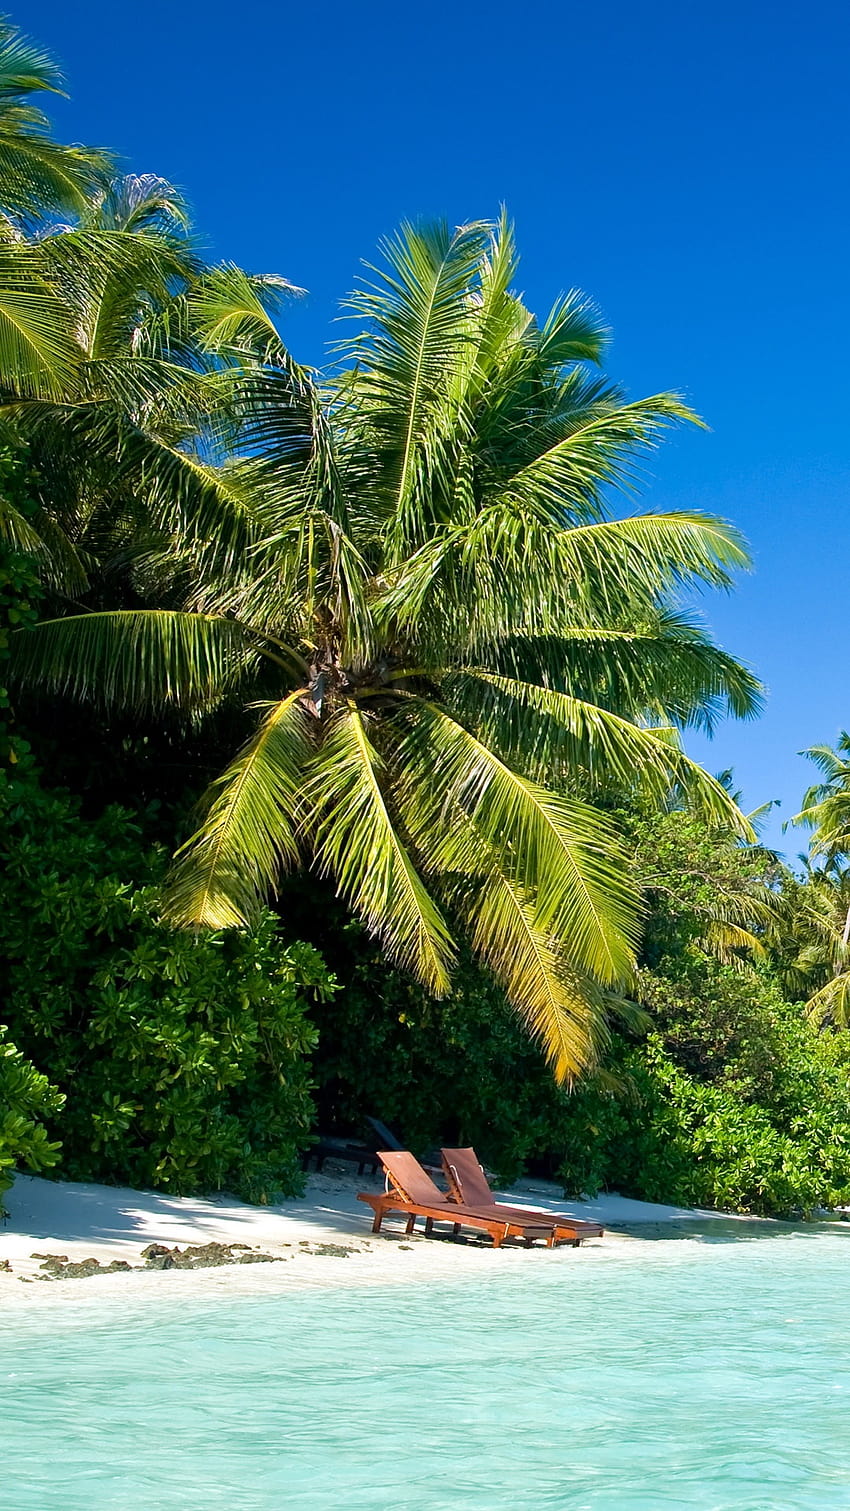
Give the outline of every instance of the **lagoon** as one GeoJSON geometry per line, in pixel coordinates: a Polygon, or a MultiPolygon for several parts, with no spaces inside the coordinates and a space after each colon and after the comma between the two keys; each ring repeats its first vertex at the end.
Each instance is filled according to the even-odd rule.
{"type": "Polygon", "coordinates": [[[341,1263],[338,1284],[252,1296],[149,1295],[147,1299],[85,1296],[86,1281],[32,1309],[3,1308],[2,1395],[4,1503],[16,1511],[224,1511],[328,1510],[496,1511],[524,1504],[575,1511],[654,1511],[659,1508],[754,1511],[850,1508],[850,1352],[847,1341],[850,1229],[834,1225],[788,1229],[742,1224],[672,1241],[639,1241],[606,1255],[602,1249],[563,1252],[563,1263],[527,1263],[448,1283],[384,1286],[346,1285],[341,1263]]]}

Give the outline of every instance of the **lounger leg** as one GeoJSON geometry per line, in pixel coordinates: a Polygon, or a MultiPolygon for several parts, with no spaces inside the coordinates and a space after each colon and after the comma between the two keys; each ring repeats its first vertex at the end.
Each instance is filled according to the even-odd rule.
{"type": "Polygon", "coordinates": [[[497,1249],[501,1246],[502,1242],[502,1236],[501,1232],[493,1232],[493,1247],[497,1249]]]}
{"type": "Polygon", "coordinates": [[[410,1214],[408,1217],[405,1230],[408,1235],[414,1231],[415,1221],[415,1214],[410,1214]]]}
{"type": "Polygon", "coordinates": [[[456,1236],[460,1234],[461,1230],[461,1224],[457,1223],[453,1223],[453,1235],[456,1236]]]}
{"type": "Polygon", "coordinates": [[[433,1228],[433,1218],[429,1217],[426,1217],[425,1226],[425,1232],[426,1236],[430,1236],[432,1232],[433,1228]]]}
{"type": "Polygon", "coordinates": [[[382,1222],[383,1213],[380,1209],[375,1212],[372,1228],[372,1233],[377,1233],[380,1231],[382,1222]]]}

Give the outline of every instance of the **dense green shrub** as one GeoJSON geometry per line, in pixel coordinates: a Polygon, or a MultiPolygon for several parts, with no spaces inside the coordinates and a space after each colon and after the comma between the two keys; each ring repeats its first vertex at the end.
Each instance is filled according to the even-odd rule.
{"type": "Polygon", "coordinates": [[[331,929],[321,942],[345,986],[339,996],[316,1012],[321,1032],[316,1065],[324,1124],[356,1131],[363,1112],[378,1113],[415,1146],[472,1141],[485,1161],[508,1180],[524,1168],[559,1176],[570,1195],[607,1188],[646,1199],[769,1213],[803,1212],[850,1196],[850,1036],[817,1032],[798,1005],[787,1003],[766,968],[721,963],[706,947],[721,896],[745,898],[770,868],[770,859],[716,838],[684,813],[632,821],[636,863],[650,902],[646,949],[652,964],[641,971],[639,996],[652,1026],[643,1036],[615,1026],[601,1072],[567,1092],[559,1091],[492,980],[468,960],[458,973],[456,989],[448,1000],[434,1003],[406,978],[386,969],[374,947],[356,926],[331,929]]]}
{"type": "Polygon", "coordinates": [[[11,1184],[15,1166],[21,1164],[34,1171],[44,1171],[54,1165],[59,1157],[60,1143],[51,1141],[41,1120],[59,1114],[65,1098],[34,1067],[9,1040],[7,1028],[0,1024],[0,1216],[4,1215],[2,1196],[11,1184]]]}
{"type": "MultiPolygon", "coordinates": [[[[11,1184],[13,1168],[19,1163],[39,1172],[57,1163],[60,1144],[50,1139],[41,1119],[59,1113],[64,1098],[9,1040],[7,1028],[0,1024],[0,1211],[2,1215],[2,1194],[11,1184]]],[[[33,563],[5,539],[0,539],[0,794],[7,794],[22,759],[26,764],[28,745],[14,731],[9,695],[2,683],[2,664],[8,653],[8,636],[13,629],[35,620],[39,589],[33,563]]],[[[8,528],[10,518],[24,522],[34,507],[29,497],[25,460],[0,446],[0,511],[8,528]]]]}
{"type": "MultiPolygon", "coordinates": [[[[656,1026],[642,1043],[617,1042],[612,1057],[626,1093],[607,1098],[597,1090],[581,1091],[574,1104],[576,1124],[573,1141],[588,1162],[591,1149],[608,1185],[645,1199],[782,1215],[834,1204],[850,1196],[850,1049],[842,1035],[818,1033],[805,1019],[798,1006],[785,1003],[774,982],[754,971],[740,973],[697,951],[691,951],[687,981],[643,974],[642,991],[656,1026]]],[[[565,1163],[564,1178],[575,1185],[574,1156],[565,1163]]]]}
{"type": "Polygon", "coordinates": [[[312,1013],[321,1028],[315,1065],[323,1126],[355,1133],[362,1131],[361,1116],[369,1112],[392,1124],[412,1148],[434,1144],[473,1143],[486,1162],[508,1179],[515,1177],[529,1160],[547,1156],[556,1111],[566,1100],[495,982],[467,959],[458,966],[452,996],[442,1001],[433,1000],[412,979],[386,966],[373,942],[354,924],[345,931],[350,951],[335,953],[334,964],[345,983],[343,991],[312,1013]]]}
{"type": "Polygon", "coordinates": [[[326,995],[333,986],[319,956],[307,944],[281,944],[273,915],[266,915],[252,934],[196,935],[168,930],[156,918],[156,887],[166,862],[162,850],[144,844],[139,820],[125,810],[110,807],[97,820],[85,821],[68,795],[44,790],[21,762],[19,776],[0,789],[0,987],[13,1040],[66,1095],[65,1111],[51,1110],[47,1127],[63,1141],[63,1175],[150,1186],[182,1193],[226,1187],[253,1201],[298,1189],[298,1149],[308,1143],[313,1114],[309,1059],[316,1033],[305,1013],[308,995],[326,995]]]}

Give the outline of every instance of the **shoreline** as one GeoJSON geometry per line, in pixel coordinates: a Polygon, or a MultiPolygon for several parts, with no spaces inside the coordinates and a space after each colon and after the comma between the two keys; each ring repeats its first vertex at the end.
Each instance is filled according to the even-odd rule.
{"type": "MultiPolygon", "coordinates": [[[[508,1243],[495,1252],[487,1241],[468,1237],[467,1242],[405,1234],[401,1216],[387,1218],[380,1234],[371,1233],[371,1211],[356,1199],[357,1190],[382,1191],[383,1180],[328,1168],[308,1177],[304,1196],[271,1207],[253,1207],[232,1197],[186,1198],[87,1183],[57,1182],[20,1174],[4,1198],[10,1217],[0,1229],[0,1267],[7,1261],[12,1269],[0,1269],[0,1309],[31,1309],[51,1300],[64,1303],[112,1299],[141,1304],[151,1299],[256,1296],[332,1286],[419,1284],[518,1273],[538,1265],[573,1265],[689,1248],[695,1243],[813,1231],[813,1226],[643,1202],[608,1194],[583,1202],[564,1201],[555,1184],[530,1178],[496,1195],[545,1212],[558,1211],[603,1224],[606,1236],[586,1239],[581,1248],[531,1249],[508,1243]],[[142,1251],[151,1243],[180,1248],[216,1242],[271,1256],[273,1263],[236,1262],[194,1269],[145,1269],[142,1251]],[[41,1268],[49,1254],[75,1263],[94,1258],[103,1266],[119,1260],[133,1269],[74,1278],[54,1278],[41,1268]]],[[[848,1226],[835,1221],[817,1227],[842,1228],[850,1239],[848,1226]]]]}

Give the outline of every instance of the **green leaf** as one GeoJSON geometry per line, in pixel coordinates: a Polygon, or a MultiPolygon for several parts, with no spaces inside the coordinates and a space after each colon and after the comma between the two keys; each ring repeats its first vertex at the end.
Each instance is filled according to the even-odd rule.
{"type": "Polygon", "coordinates": [[[449,970],[455,951],[445,922],[424,886],[389,809],[384,785],[384,764],[369,736],[366,718],[351,701],[333,717],[311,771],[305,796],[314,811],[316,865],[321,873],[334,876],[340,893],[373,933],[379,936],[392,959],[414,973],[434,994],[443,995],[449,990],[449,970]]]}
{"type": "Polygon", "coordinates": [[[44,621],[10,637],[10,669],[17,682],[37,690],[74,696],[110,708],[117,707],[157,713],[163,706],[207,710],[238,684],[258,657],[257,641],[240,625],[222,618],[164,610],[124,610],[91,613],[44,621]]]}
{"type": "Polygon", "coordinates": [[[281,871],[295,866],[301,857],[301,832],[306,816],[303,792],[305,766],[313,749],[312,719],[303,706],[308,691],[299,689],[269,707],[257,732],[211,787],[200,827],[180,851],[166,891],[165,914],[173,923],[217,929],[243,925],[255,917],[259,906],[277,881],[281,871]]]}

